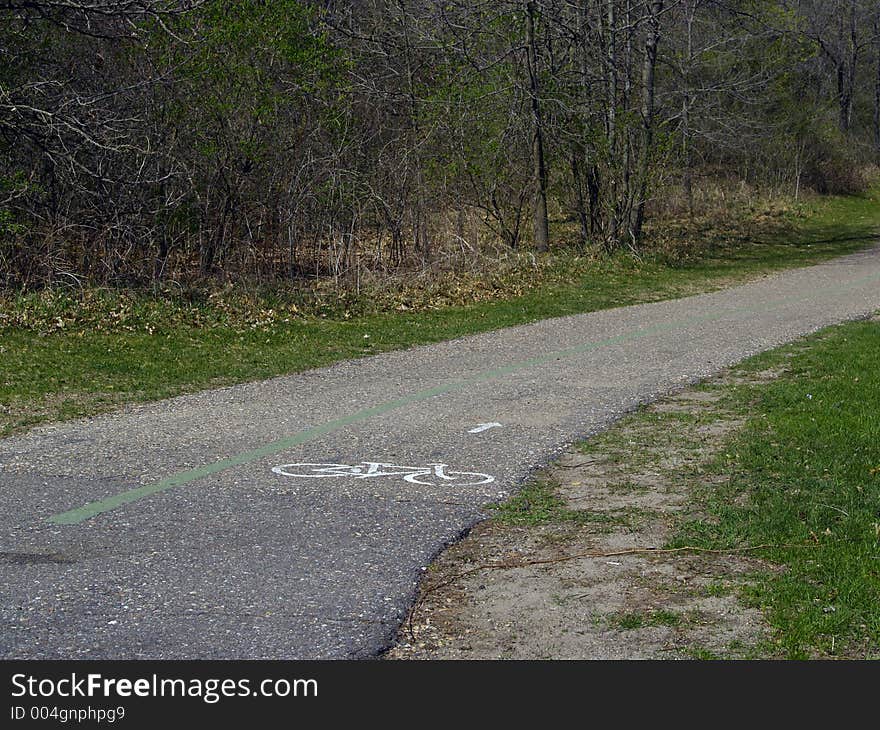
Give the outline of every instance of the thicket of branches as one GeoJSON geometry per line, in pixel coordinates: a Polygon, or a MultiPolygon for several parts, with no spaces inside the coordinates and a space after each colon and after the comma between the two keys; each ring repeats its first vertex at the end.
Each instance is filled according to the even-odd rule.
{"type": "Polygon", "coordinates": [[[177,275],[208,276],[224,271],[264,279],[291,279],[416,266],[476,255],[487,246],[547,250],[564,221],[582,247],[640,249],[655,201],[678,189],[690,212],[707,173],[781,187],[832,192],[859,189],[859,169],[880,153],[880,11],[876,2],[849,0],[363,0],[357,2],[274,0],[0,0],[0,286],[31,287],[66,281],[135,284],[177,275]]]}

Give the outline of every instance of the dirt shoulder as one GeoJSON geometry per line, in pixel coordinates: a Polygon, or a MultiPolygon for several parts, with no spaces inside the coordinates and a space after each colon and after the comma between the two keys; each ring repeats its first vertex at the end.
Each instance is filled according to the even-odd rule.
{"type": "MultiPolygon", "coordinates": [[[[768,629],[759,610],[743,606],[736,594],[757,570],[777,569],[748,555],[663,550],[679,520],[701,518],[690,495],[696,486],[721,477],[705,468],[744,423],[743,414],[729,407],[724,394],[744,382],[744,376],[729,372],[708,383],[657,402],[620,422],[615,428],[573,447],[488,520],[476,526],[467,537],[440,555],[428,572],[413,612],[402,627],[397,644],[386,656],[391,659],[535,659],[740,658],[758,655],[756,647],[767,639],[768,629]]],[[[777,377],[778,370],[748,375],[749,383],[777,377]]]]}

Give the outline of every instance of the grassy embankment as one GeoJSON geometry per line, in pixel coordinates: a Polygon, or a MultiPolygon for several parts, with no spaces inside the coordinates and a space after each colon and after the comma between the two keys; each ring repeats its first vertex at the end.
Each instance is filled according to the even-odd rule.
{"type": "Polygon", "coordinates": [[[43,422],[99,413],[122,403],[152,400],[209,387],[269,377],[358,356],[556,316],[679,296],[721,287],[766,272],[812,263],[866,246],[880,228],[880,189],[865,196],[823,199],[793,208],[745,208],[723,219],[703,219],[679,225],[669,221],[652,233],[653,252],[640,261],[628,256],[600,258],[559,251],[538,260],[523,255],[492,271],[439,275],[409,283],[397,279],[390,285],[322,294],[319,288],[255,294],[234,290],[156,295],[102,290],[45,292],[0,298],[0,437],[43,422]]]}
{"type": "Polygon", "coordinates": [[[716,459],[712,470],[728,479],[714,480],[694,492],[708,518],[684,523],[674,544],[723,549],[766,544],[786,546],[760,551],[759,556],[784,568],[757,573],[744,589],[747,602],[762,609],[774,631],[771,645],[762,648],[763,655],[803,658],[822,656],[880,656],[880,379],[880,320],[835,327],[799,343],[756,357],[740,368],[750,372],[778,370],[783,375],[766,383],[740,386],[728,391],[728,404],[747,417],[746,425],[716,459]]]}

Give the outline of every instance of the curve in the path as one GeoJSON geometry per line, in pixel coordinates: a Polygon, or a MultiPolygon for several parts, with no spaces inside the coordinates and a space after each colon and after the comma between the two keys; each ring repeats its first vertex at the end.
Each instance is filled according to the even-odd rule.
{"type": "Polygon", "coordinates": [[[0,655],[9,658],[316,658],[372,656],[388,645],[412,598],[420,573],[435,553],[482,517],[485,504],[510,494],[532,472],[573,440],[603,428],[627,410],[752,355],[825,326],[880,310],[880,252],[876,249],[817,266],[787,272],[732,289],[682,299],[554,319],[277,378],[125,409],[107,416],[41,428],[0,443],[0,655]]]}

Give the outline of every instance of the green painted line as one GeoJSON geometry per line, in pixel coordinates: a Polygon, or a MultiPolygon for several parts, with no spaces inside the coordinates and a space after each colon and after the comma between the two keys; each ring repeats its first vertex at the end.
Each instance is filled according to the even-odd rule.
{"type": "Polygon", "coordinates": [[[288,438],[267,444],[255,450],[241,454],[200,467],[182,472],[155,483],[113,495],[104,499],[50,517],[48,521],[57,524],[76,524],[102,513],[166,490],[188,483],[242,464],[246,464],[288,449],[317,437],[351,424],[402,407],[408,403],[437,395],[452,389],[456,384],[446,387],[439,387],[419,393],[414,396],[376,406],[330,422],[304,430],[288,438]]]}
{"type": "MultiPolygon", "coordinates": [[[[161,492],[190,483],[233,467],[249,463],[286,450],[349,425],[443,394],[464,389],[471,385],[496,379],[528,368],[579,355],[594,350],[659,334],[697,323],[720,319],[733,313],[764,311],[769,307],[795,298],[786,297],[755,307],[737,307],[713,314],[693,317],[593,342],[586,343],[479,373],[469,378],[437,386],[388,402],[358,411],[352,414],[302,431],[290,437],[269,443],[257,449],[174,475],[158,482],[129,490],[50,517],[49,522],[61,525],[77,524],[103,513],[161,492]]],[[[846,286],[826,287],[827,290],[846,291],[866,281],[880,279],[880,275],[872,275],[858,279],[846,286]]]]}

